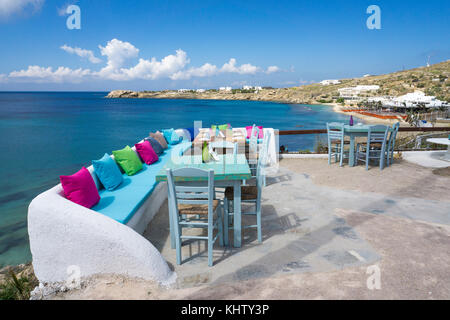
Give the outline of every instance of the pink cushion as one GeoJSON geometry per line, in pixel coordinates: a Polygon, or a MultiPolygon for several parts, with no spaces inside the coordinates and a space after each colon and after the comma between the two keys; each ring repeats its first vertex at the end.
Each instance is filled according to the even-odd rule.
{"type": "Polygon", "coordinates": [[[143,162],[149,165],[155,162],[159,159],[157,154],[156,153],[153,149],[149,141],[144,141],[144,142],[136,144],[135,145],[136,150],[143,162]]]}
{"type": "MultiPolygon", "coordinates": [[[[252,130],[253,126],[246,126],[247,135],[247,139],[250,139],[250,137],[252,130]]],[[[257,126],[258,129],[259,127],[259,134],[258,139],[263,139],[263,126],[257,126]]]]}
{"type": "Polygon", "coordinates": [[[65,197],[73,202],[78,204],[87,208],[91,208],[100,201],[100,197],[94,181],[89,171],[83,166],[82,169],[76,173],[70,176],[60,176],[60,180],[63,188],[65,197]]]}

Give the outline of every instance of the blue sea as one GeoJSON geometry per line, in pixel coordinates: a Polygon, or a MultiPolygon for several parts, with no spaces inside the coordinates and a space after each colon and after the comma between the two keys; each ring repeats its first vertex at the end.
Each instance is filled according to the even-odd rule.
{"type": "MultiPolygon", "coordinates": [[[[0,92],[0,266],[23,263],[31,261],[27,231],[27,208],[32,199],[40,193],[59,183],[59,175],[69,175],[79,170],[81,166],[89,166],[92,159],[98,159],[106,152],[122,148],[127,144],[131,146],[152,131],[168,128],[192,127],[195,120],[202,120],[204,128],[214,124],[229,123],[235,128],[255,124],[282,130],[313,129],[325,128],[325,123],[331,121],[349,121],[347,116],[335,113],[327,106],[317,106],[247,101],[122,99],[105,99],[106,92],[39,92],[0,92]]],[[[286,145],[290,151],[308,149],[313,150],[315,138],[312,134],[302,136],[280,136],[280,145],[286,145]]]]}

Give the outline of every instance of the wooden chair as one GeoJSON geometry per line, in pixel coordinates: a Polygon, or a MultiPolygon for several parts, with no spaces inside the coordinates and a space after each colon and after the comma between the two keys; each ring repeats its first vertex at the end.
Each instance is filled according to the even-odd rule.
{"type": "Polygon", "coordinates": [[[362,161],[366,163],[366,170],[368,170],[369,162],[371,159],[375,159],[379,160],[380,164],[380,170],[383,170],[386,154],[387,137],[389,130],[389,126],[380,125],[375,126],[370,126],[368,132],[367,143],[361,143],[357,144],[356,159],[356,164],[358,161],[362,161]]]}
{"type": "Polygon", "coordinates": [[[331,159],[334,155],[335,162],[339,161],[341,166],[343,165],[343,161],[344,157],[349,156],[344,151],[344,146],[346,143],[344,140],[344,123],[327,123],[327,129],[328,151],[328,164],[331,165],[331,159]]]}
{"type": "Polygon", "coordinates": [[[167,168],[168,188],[168,197],[170,217],[173,223],[175,236],[177,265],[182,263],[181,251],[183,240],[190,239],[203,240],[207,240],[208,252],[208,265],[213,266],[213,245],[218,238],[221,245],[223,245],[223,207],[219,200],[215,200],[214,185],[214,170],[209,171],[196,168],[187,167],[174,170],[167,168]],[[182,234],[183,228],[207,228],[208,236],[190,236],[182,234]],[[183,177],[194,177],[200,180],[193,182],[182,182],[183,177]],[[214,229],[218,229],[218,233],[214,236],[214,229]]]}
{"type": "MultiPolygon", "coordinates": [[[[252,225],[244,226],[243,229],[253,228],[257,228],[257,237],[259,242],[262,242],[261,210],[261,196],[264,183],[264,166],[267,154],[266,152],[261,152],[257,162],[256,186],[241,186],[241,203],[253,203],[255,206],[255,211],[251,212],[242,212],[242,215],[249,215],[256,216],[256,224],[252,225]]],[[[232,187],[227,187],[225,191],[224,206],[224,239],[225,245],[228,245],[228,235],[230,227],[229,218],[232,214],[230,209],[232,202],[234,199],[234,191],[232,187]]]]}
{"type": "Polygon", "coordinates": [[[398,122],[393,125],[393,131],[391,131],[389,138],[388,146],[386,154],[386,160],[387,166],[391,166],[390,165],[393,161],[393,157],[396,139],[397,134],[399,129],[400,123],[401,122],[398,122]]]}

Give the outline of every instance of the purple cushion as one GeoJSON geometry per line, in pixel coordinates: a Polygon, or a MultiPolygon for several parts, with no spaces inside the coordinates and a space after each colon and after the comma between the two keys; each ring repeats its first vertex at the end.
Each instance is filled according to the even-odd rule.
{"type": "Polygon", "coordinates": [[[157,154],[156,153],[153,149],[149,141],[144,141],[144,142],[136,144],[135,145],[136,150],[143,162],[149,165],[155,162],[159,159],[157,154]]]}
{"type": "Polygon", "coordinates": [[[63,188],[65,197],[73,202],[78,204],[87,208],[91,208],[100,201],[100,197],[97,188],[93,179],[89,171],[83,166],[82,169],[76,173],[72,175],[68,176],[60,176],[60,179],[62,187],[63,188]]]}

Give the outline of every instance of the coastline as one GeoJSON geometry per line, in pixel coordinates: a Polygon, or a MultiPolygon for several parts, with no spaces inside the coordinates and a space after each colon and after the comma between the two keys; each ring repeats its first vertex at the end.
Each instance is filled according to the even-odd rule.
{"type": "Polygon", "coordinates": [[[392,124],[398,121],[393,119],[384,119],[376,118],[355,112],[346,112],[341,110],[350,106],[343,106],[337,103],[325,103],[319,102],[310,97],[299,96],[286,87],[282,89],[264,89],[258,92],[252,93],[239,93],[211,92],[198,93],[192,92],[183,92],[181,93],[172,91],[140,92],[129,90],[113,90],[104,98],[120,98],[143,99],[185,99],[208,100],[224,100],[247,101],[263,101],[290,104],[321,105],[326,106],[330,106],[334,112],[344,114],[358,118],[368,123],[379,124],[392,124]]]}
{"type": "Polygon", "coordinates": [[[326,105],[332,107],[334,112],[342,114],[346,114],[346,115],[355,117],[365,121],[365,122],[373,124],[382,124],[391,125],[399,121],[400,120],[394,119],[384,119],[376,118],[358,113],[356,112],[345,112],[342,110],[349,108],[350,106],[343,105],[336,103],[325,103],[322,105],[326,105]]]}

